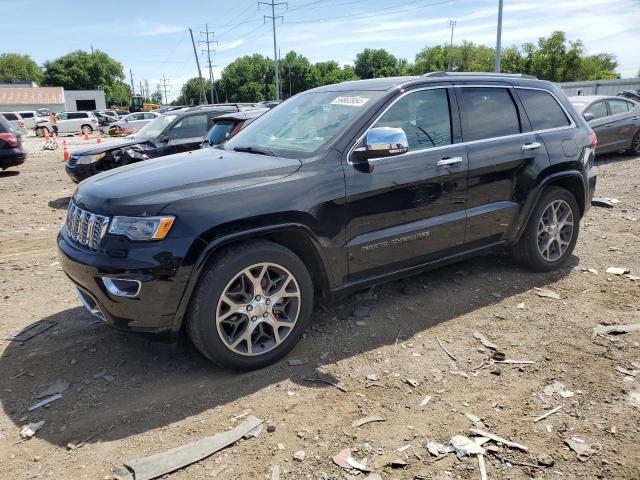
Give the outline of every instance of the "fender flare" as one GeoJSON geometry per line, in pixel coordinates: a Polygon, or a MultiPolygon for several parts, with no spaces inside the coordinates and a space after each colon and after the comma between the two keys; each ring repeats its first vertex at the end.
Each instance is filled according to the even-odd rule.
{"type": "MultiPolygon", "coordinates": [[[[206,265],[213,255],[221,248],[235,241],[240,241],[275,233],[285,230],[295,229],[300,231],[305,234],[310,241],[322,265],[325,276],[327,275],[327,263],[316,237],[308,226],[300,223],[285,223],[238,231],[224,235],[209,242],[199,255],[193,266],[177,309],[171,331],[176,332],[181,329],[192,295],[203,271],[206,265]]],[[[200,236],[199,238],[204,241],[200,236]]]]}

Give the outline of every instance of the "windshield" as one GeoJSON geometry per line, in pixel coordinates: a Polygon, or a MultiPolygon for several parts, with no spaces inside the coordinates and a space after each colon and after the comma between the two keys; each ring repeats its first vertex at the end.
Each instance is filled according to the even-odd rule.
{"type": "Polygon", "coordinates": [[[133,138],[137,139],[148,140],[156,137],[161,134],[164,129],[178,116],[176,115],[160,115],[154,119],[129,138],[133,138]]]}
{"type": "Polygon", "coordinates": [[[207,136],[208,141],[212,145],[217,145],[224,142],[230,135],[236,123],[232,120],[222,120],[216,122],[209,132],[207,136]]]}
{"type": "Polygon", "coordinates": [[[342,91],[340,92],[322,92],[297,95],[261,116],[227,142],[223,148],[267,152],[287,158],[308,158],[327,145],[340,133],[353,123],[362,112],[385,93],[378,91],[342,91]]]}

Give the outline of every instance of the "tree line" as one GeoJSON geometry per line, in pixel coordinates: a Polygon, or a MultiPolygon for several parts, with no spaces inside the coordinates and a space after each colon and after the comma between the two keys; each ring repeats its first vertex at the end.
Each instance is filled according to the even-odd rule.
{"type": "MultiPolygon", "coordinates": [[[[473,71],[490,72],[494,70],[495,52],[493,48],[467,41],[457,45],[444,44],[425,47],[416,54],[413,63],[404,58],[398,58],[384,49],[366,49],[357,54],[352,65],[340,65],[335,60],[312,63],[302,54],[291,51],[279,60],[282,98],[286,98],[311,88],[343,81],[393,76],[418,75],[433,71],[473,71]]],[[[41,85],[61,86],[67,89],[105,89],[108,105],[127,105],[132,93],[125,76],[122,64],[102,51],[88,52],[78,50],[38,66],[28,55],[7,53],[0,55],[0,83],[15,80],[33,81],[41,85]]],[[[501,51],[501,70],[506,73],[524,73],[555,82],[610,79],[620,78],[616,71],[618,64],[615,55],[608,53],[588,54],[581,40],[569,41],[564,32],[555,31],[548,37],[540,37],[537,42],[508,47],[501,51]]],[[[192,105],[201,103],[205,95],[208,102],[256,102],[275,98],[275,75],[272,58],[257,54],[240,57],[225,67],[219,79],[214,82],[214,94],[212,99],[210,81],[192,77],[184,84],[178,97],[172,103],[178,105],[192,105]]],[[[154,92],[147,100],[159,102],[162,98],[161,92],[154,92]]]]}

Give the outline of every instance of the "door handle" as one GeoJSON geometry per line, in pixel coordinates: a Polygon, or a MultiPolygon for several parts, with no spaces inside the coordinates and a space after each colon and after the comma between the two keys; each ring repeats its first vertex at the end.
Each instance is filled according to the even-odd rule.
{"type": "Polygon", "coordinates": [[[640,118],[638,116],[634,116],[633,118],[632,116],[632,120],[637,120],[640,118]]]}
{"type": "Polygon", "coordinates": [[[524,151],[528,150],[532,150],[540,148],[542,146],[541,143],[537,142],[531,142],[533,143],[529,143],[522,145],[521,149],[524,151]]]}
{"type": "Polygon", "coordinates": [[[456,164],[462,163],[462,157],[447,157],[440,160],[435,165],[439,167],[444,166],[448,166],[456,164]]]}

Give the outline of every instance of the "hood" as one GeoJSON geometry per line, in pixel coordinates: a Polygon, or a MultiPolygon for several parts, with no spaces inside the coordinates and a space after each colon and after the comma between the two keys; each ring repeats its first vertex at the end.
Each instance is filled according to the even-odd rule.
{"type": "Polygon", "coordinates": [[[110,215],[156,215],[167,205],[172,202],[194,196],[216,194],[262,183],[267,183],[293,174],[301,165],[300,160],[215,149],[204,149],[140,162],[99,174],[80,183],[73,199],[81,208],[98,213],[110,215]]]}
{"type": "Polygon", "coordinates": [[[99,144],[95,144],[85,147],[78,149],[74,149],[70,154],[77,155],[91,155],[101,153],[120,148],[140,144],[146,143],[146,139],[145,141],[138,139],[130,139],[124,138],[119,140],[111,141],[99,144]]]}

